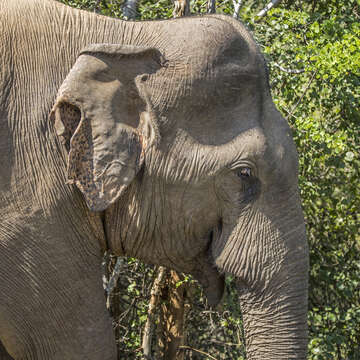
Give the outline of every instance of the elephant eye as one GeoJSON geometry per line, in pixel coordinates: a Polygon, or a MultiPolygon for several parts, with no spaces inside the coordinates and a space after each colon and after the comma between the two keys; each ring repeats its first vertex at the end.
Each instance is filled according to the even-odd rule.
{"type": "Polygon", "coordinates": [[[251,177],[251,169],[248,167],[242,167],[238,169],[237,174],[240,178],[242,178],[247,179],[251,177]]]}

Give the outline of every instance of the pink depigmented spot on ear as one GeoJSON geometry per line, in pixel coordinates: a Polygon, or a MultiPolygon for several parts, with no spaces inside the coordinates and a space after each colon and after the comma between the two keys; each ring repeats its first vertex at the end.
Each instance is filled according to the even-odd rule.
{"type": "Polygon", "coordinates": [[[80,110],[76,106],[69,103],[61,101],[57,103],[52,111],[51,115],[54,119],[54,124],[57,135],[60,137],[61,141],[66,147],[69,152],[70,140],[76,129],[80,121],[81,115],[80,110]]]}

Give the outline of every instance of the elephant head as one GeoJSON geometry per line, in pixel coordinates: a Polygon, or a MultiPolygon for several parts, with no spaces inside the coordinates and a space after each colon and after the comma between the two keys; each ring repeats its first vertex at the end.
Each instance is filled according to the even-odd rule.
{"type": "Polygon", "coordinates": [[[243,311],[248,359],[306,359],[307,247],[297,181],[297,156],[288,125],[273,105],[268,84],[265,62],[253,40],[240,24],[224,17],[203,19],[210,26],[199,26],[196,37],[178,22],[172,25],[179,35],[175,45],[125,46],[102,44],[92,45],[83,51],[61,87],[52,114],[55,128],[68,150],[68,181],[75,184],[83,193],[90,210],[105,211],[105,228],[109,247],[117,253],[135,256],[152,263],[166,265],[180,271],[191,273],[203,284],[212,304],[216,304],[222,296],[224,272],[233,274],[237,280],[240,301],[243,311]]]}

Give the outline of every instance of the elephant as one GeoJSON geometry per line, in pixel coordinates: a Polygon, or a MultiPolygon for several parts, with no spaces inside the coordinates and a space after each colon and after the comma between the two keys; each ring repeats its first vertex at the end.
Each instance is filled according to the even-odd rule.
{"type": "Polygon", "coordinates": [[[101,259],[106,249],[116,255],[136,257],[147,263],[166,266],[191,275],[200,282],[211,305],[215,306],[222,298],[225,276],[230,273],[235,279],[243,317],[247,359],[306,359],[307,325],[308,250],[298,185],[298,157],[289,125],[275,107],[270,92],[266,62],[257,45],[243,24],[228,16],[216,14],[160,21],[128,22],[72,8],[51,0],[0,0],[0,313],[0,340],[4,359],[70,359],[109,360],[117,357],[111,321],[106,308],[101,276],[101,259]]]}

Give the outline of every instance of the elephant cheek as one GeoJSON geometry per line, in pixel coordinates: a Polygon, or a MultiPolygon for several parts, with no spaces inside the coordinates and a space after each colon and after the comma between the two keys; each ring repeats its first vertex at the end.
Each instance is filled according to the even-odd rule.
{"type": "Polygon", "coordinates": [[[271,280],[274,275],[280,272],[284,256],[287,251],[284,244],[284,240],[281,235],[277,227],[273,225],[271,221],[259,211],[252,208],[248,208],[235,224],[225,223],[218,229],[212,247],[213,257],[218,268],[225,272],[235,275],[244,286],[254,289],[264,289],[271,280]]]}

